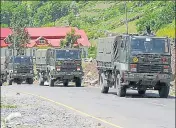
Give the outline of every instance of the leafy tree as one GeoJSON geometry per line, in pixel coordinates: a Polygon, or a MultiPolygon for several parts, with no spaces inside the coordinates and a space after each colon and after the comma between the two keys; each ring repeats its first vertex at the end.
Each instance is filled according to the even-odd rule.
{"type": "Polygon", "coordinates": [[[12,43],[11,44],[9,48],[12,49],[16,50],[17,51],[17,55],[23,55],[27,44],[30,42],[30,38],[29,34],[26,29],[23,23],[25,23],[20,21],[22,20],[16,20],[15,22],[15,19],[13,19],[11,25],[12,34],[7,38],[8,42],[12,43]]]}
{"type": "Polygon", "coordinates": [[[75,35],[75,31],[72,27],[71,32],[67,33],[67,36],[66,34],[65,40],[61,40],[61,47],[68,47],[72,48],[75,43],[76,43],[78,38],[80,38],[80,35],[75,35]]]}

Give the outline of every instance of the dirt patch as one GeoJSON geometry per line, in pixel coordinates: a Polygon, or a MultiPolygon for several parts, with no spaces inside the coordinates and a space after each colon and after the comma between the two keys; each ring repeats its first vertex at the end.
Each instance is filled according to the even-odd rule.
{"type": "Polygon", "coordinates": [[[96,86],[98,81],[98,71],[96,67],[96,61],[94,60],[91,62],[83,62],[83,66],[84,76],[84,85],[88,85],[86,86],[91,85],[92,85],[96,86]]]}

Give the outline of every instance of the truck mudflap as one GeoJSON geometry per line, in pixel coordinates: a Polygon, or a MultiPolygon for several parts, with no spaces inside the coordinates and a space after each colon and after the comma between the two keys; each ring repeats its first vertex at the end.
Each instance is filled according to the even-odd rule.
{"type": "Polygon", "coordinates": [[[163,74],[151,73],[124,73],[124,79],[128,81],[137,81],[135,82],[140,81],[150,81],[148,82],[153,81],[168,82],[170,82],[172,78],[171,75],[167,74],[163,74]]]}

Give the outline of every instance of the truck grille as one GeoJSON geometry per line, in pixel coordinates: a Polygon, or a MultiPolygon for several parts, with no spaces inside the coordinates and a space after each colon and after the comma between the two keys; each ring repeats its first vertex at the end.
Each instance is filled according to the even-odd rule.
{"type": "Polygon", "coordinates": [[[141,73],[155,73],[162,72],[162,66],[160,65],[151,65],[139,64],[138,67],[138,72],[141,73]]]}
{"type": "Polygon", "coordinates": [[[68,71],[75,71],[77,67],[76,66],[74,63],[63,63],[61,66],[61,71],[67,72],[68,71]]]}
{"type": "Polygon", "coordinates": [[[17,70],[17,73],[30,73],[30,70],[32,69],[24,67],[21,67],[14,70],[17,70]]]}

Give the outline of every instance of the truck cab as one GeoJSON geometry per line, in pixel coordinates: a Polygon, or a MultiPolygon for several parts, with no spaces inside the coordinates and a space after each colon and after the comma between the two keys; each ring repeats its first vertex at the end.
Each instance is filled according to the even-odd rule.
{"type": "Polygon", "coordinates": [[[137,90],[139,94],[145,94],[146,90],[158,90],[160,97],[168,97],[170,85],[171,77],[172,73],[171,72],[171,59],[170,42],[168,38],[164,37],[157,37],[150,35],[118,35],[120,36],[108,37],[100,40],[98,44],[97,61],[97,67],[99,71],[100,77],[99,75],[100,83],[102,86],[102,92],[107,93],[110,87],[114,86],[117,90],[117,95],[122,96],[126,96],[126,89],[129,88],[137,90]],[[110,45],[107,47],[105,46],[110,45]]]}
{"type": "Polygon", "coordinates": [[[29,84],[33,84],[34,71],[33,70],[33,57],[31,56],[9,56],[11,57],[7,57],[6,60],[7,77],[7,83],[10,85],[12,85],[12,82],[14,82],[18,84],[20,84],[24,81],[29,84]]]}
{"type": "Polygon", "coordinates": [[[68,86],[68,84],[70,81],[75,82],[76,86],[79,87],[81,86],[81,84],[83,73],[81,57],[81,53],[80,49],[74,48],[67,48],[63,49],[48,49],[47,56],[48,68],[48,72],[49,86],[54,86],[54,81],[63,82],[64,87],[65,86],[68,86]]]}

